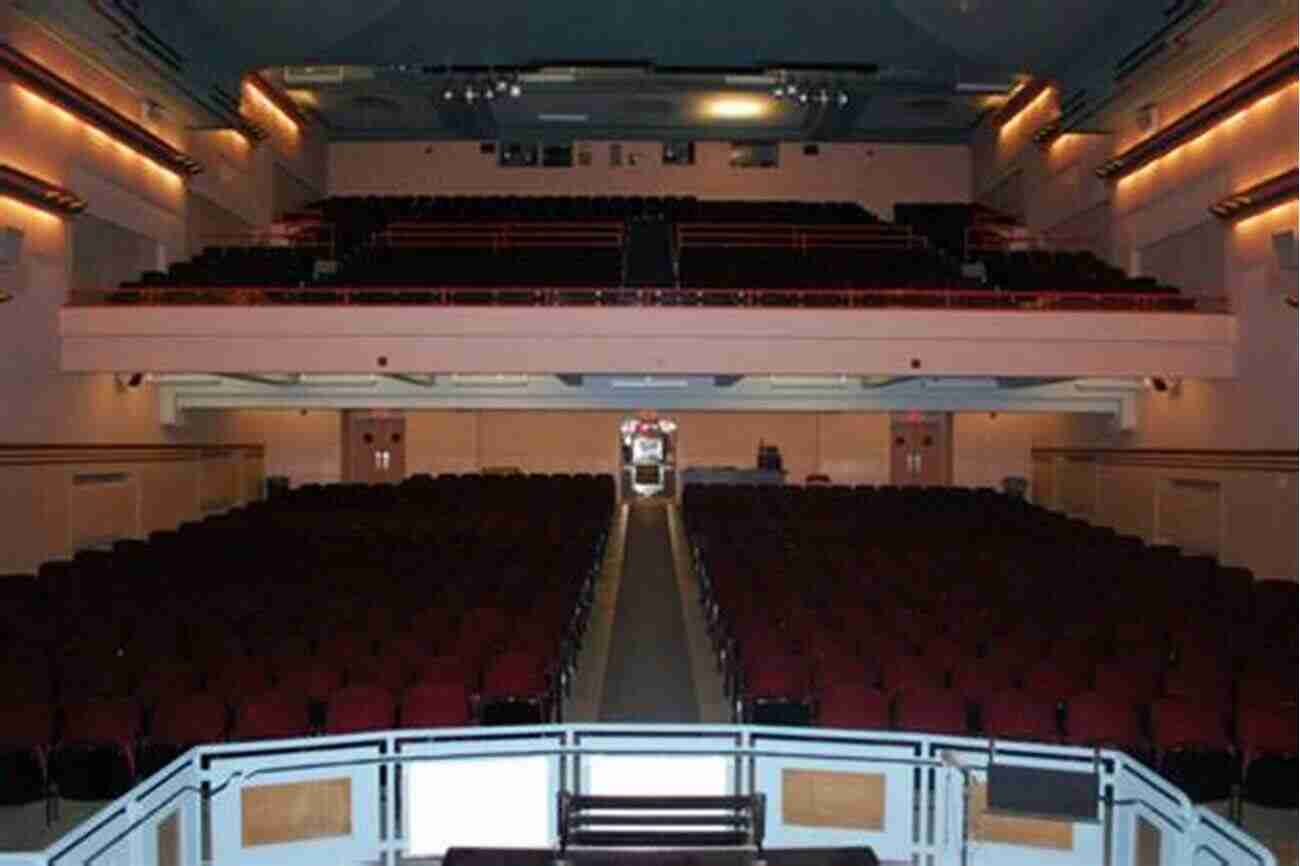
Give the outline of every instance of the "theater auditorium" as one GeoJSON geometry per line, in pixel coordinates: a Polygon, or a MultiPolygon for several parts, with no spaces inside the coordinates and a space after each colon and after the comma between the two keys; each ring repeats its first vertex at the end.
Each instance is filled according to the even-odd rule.
{"type": "Polygon", "coordinates": [[[1294,0],[818,0],[814,3],[434,3],[423,0],[0,0],[0,865],[253,866],[257,864],[1127,866],[1297,864],[1297,129],[1297,12],[1294,0]]]}

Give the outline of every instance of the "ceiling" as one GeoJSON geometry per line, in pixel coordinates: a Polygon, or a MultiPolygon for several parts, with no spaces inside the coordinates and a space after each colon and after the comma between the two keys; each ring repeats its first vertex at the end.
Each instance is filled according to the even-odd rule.
{"type": "Polygon", "coordinates": [[[242,73],[254,69],[279,82],[285,67],[344,64],[363,68],[342,83],[295,87],[334,137],[469,137],[565,135],[541,115],[586,116],[569,134],[575,138],[757,135],[821,139],[964,140],[989,103],[987,95],[961,91],[957,85],[999,85],[1006,89],[1022,74],[1061,76],[1085,57],[1122,54],[1162,23],[1170,10],[1206,0],[823,0],[813,3],[670,0],[570,0],[560,4],[507,0],[457,4],[439,0],[178,0],[17,0],[18,5],[69,25],[115,18],[148,31],[148,40],[115,38],[126,52],[156,39],[183,59],[183,72],[229,89],[242,73]],[[702,123],[695,106],[702,95],[719,92],[725,67],[757,71],[808,66],[874,68],[871,75],[838,76],[832,83],[852,96],[843,110],[789,104],[756,120],[702,123]],[[447,69],[520,67],[556,63],[562,66],[618,66],[623,76],[580,76],[576,82],[527,87],[520,100],[470,108],[437,104],[447,69]],[[707,67],[720,73],[702,78],[664,73],[665,67],[707,67]]]}
{"type": "Polygon", "coordinates": [[[749,76],[736,77],[733,70],[681,72],[646,66],[605,68],[582,67],[542,68],[517,75],[521,95],[469,102],[462,97],[466,86],[481,88],[492,76],[444,68],[344,67],[339,81],[304,82],[298,68],[277,66],[262,70],[265,77],[323,120],[335,138],[458,138],[536,140],[647,138],[652,139],[751,138],[831,140],[857,139],[927,141],[962,139],[992,99],[988,94],[955,92],[951,83],[923,80],[889,80],[878,72],[845,70],[777,72],[755,68],[749,76]],[[772,97],[775,86],[797,79],[813,92],[806,100],[772,97]],[[719,107],[738,107],[753,116],[718,117],[719,107]],[[826,103],[818,100],[817,91],[824,88],[826,103]]]}

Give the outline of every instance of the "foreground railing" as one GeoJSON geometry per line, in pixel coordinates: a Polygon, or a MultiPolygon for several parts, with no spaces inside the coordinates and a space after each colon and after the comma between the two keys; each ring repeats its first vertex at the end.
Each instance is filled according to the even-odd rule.
{"type": "Polygon", "coordinates": [[[684,288],[349,286],[308,285],[296,287],[199,287],[149,286],[68,292],[70,306],[274,305],[344,306],[700,306],[721,307],[900,308],[1038,311],[1144,311],[1218,313],[1228,312],[1227,299],[1152,293],[1059,291],[1011,292],[988,289],[830,288],[684,288]]]}
{"type": "Polygon", "coordinates": [[[225,744],[195,748],[41,852],[0,855],[0,866],[77,863],[140,866],[393,862],[396,857],[439,857],[451,845],[551,848],[558,842],[558,794],[765,795],[768,848],[870,845],[881,859],[934,865],[1023,864],[1075,866],[1211,863],[1233,866],[1276,866],[1268,850],[1230,823],[1190,803],[1185,795],[1135,760],[1114,751],[884,732],[742,726],[590,725],[393,731],[351,736],[225,744]],[[1024,811],[998,809],[1008,772],[1062,793],[1024,811]]]}

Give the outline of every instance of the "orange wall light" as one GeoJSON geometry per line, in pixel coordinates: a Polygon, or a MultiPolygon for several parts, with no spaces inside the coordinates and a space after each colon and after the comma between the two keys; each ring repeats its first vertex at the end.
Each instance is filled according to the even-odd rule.
{"type": "Polygon", "coordinates": [[[71,191],[5,164],[0,164],[0,195],[59,216],[74,216],[87,208],[87,202],[71,191]]]}
{"type": "Polygon", "coordinates": [[[24,91],[59,110],[61,117],[80,121],[176,176],[193,175],[202,171],[202,166],[190,156],[178,150],[156,135],[107,104],[51,71],[9,44],[0,42],[0,68],[10,73],[24,91]]]}
{"type": "Polygon", "coordinates": [[[1198,138],[1210,130],[1226,123],[1234,123],[1243,117],[1245,111],[1296,84],[1298,64],[1297,49],[1293,48],[1133,146],[1094,169],[1097,176],[1106,179],[1121,179],[1136,172],[1198,138]]]}

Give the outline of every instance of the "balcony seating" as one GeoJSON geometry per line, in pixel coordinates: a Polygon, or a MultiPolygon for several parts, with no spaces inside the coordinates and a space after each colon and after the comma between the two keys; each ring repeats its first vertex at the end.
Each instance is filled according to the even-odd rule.
{"type": "Polygon", "coordinates": [[[855,203],[837,202],[735,201],[667,197],[497,196],[345,196],[326,199],[282,217],[269,231],[209,246],[191,260],[170,265],[93,297],[109,303],[245,304],[660,305],[819,307],[926,306],[1189,309],[1194,304],[1148,278],[1130,278],[1089,253],[967,246],[958,242],[978,205],[898,205],[899,223],[884,222],[855,203]],[[982,278],[962,271],[966,259],[977,264],[982,278]],[[940,208],[946,217],[917,216],[927,208],[940,208]]]}
{"type": "MultiPolygon", "coordinates": [[[[893,728],[944,735],[970,734],[1122,748],[1179,782],[1198,800],[1226,797],[1239,774],[1238,753],[1261,802],[1283,800],[1281,781],[1290,766],[1289,791],[1294,785],[1294,722],[1296,704],[1293,589],[1244,581],[1244,574],[1053,513],[989,490],[877,488],[829,485],[801,488],[689,484],[683,492],[683,511],[707,622],[728,680],[749,685],[769,664],[782,671],[801,650],[812,664],[816,724],[830,726],[877,725],[884,696],[893,697],[893,728]],[[1187,610],[1225,610],[1219,619],[1187,626],[1187,610]]],[[[747,711],[742,687],[738,710],[747,711]]]]}

